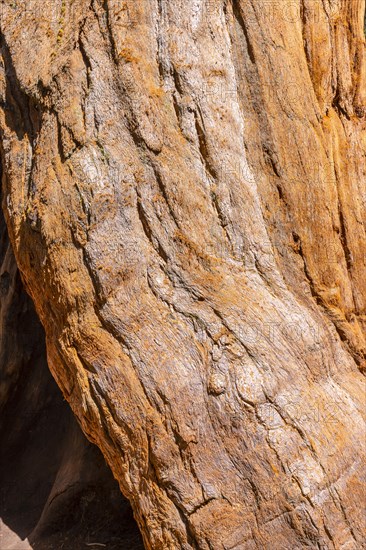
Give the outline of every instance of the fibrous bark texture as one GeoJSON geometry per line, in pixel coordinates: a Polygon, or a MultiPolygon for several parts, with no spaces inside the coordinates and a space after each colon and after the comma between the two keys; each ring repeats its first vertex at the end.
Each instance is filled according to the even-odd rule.
{"type": "Polygon", "coordinates": [[[122,497],[116,482],[97,448],[87,441],[50,374],[47,365],[43,330],[30,299],[24,292],[6,231],[3,217],[0,210],[0,442],[0,550],[79,550],[87,544],[96,549],[95,542],[111,550],[138,550],[143,548],[137,525],[134,521],[128,501],[122,497]]]}
{"type": "Polygon", "coordinates": [[[2,2],[1,131],[3,206],[19,270],[45,329],[49,367],[87,435],[101,450],[131,503],[147,549],[360,549],[365,537],[363,477],[366,266],[365,261],[365,42],[363,32],[364,0],[231,0],[52,1],[2,2]]]}

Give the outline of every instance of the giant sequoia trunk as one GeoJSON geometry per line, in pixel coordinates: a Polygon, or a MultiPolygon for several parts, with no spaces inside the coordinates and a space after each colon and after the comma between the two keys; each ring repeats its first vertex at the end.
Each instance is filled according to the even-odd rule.
{"type": "Polygon", "coordinates": [[[142,548],[142,543],[128,503],[118,490],[118,486],[97,448],[86,440],[53,379],[47,366],[43,331],[31,301],[24,291],[8,239],[3,216],[0,209],[0,459],[0,550],[80,550],[86,544],[101,541],[105,542],[108,550],[138,550],[142,548]]]}
{"type": "Polygon", "coordinates": [[[364,0],[236,0],[48,1],[2,2],[1,131],[3,206],[18,266],[45,329],[49,367],[87,436],[99,446],[133,508],[147,549],[361,548],[364,540],[363,501],[364,403],[366,270],[365,265],[365,44],[363,32],[364,0]]]}

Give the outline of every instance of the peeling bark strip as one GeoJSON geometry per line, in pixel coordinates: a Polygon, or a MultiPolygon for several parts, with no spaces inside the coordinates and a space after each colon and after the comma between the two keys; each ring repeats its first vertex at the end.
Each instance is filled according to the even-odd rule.
{"type": "Polygon", "coordinates": [[[365,324],[365,178],[365,43],[363,31],[364,0],[224,1],[99,1],[35,2],[2,2],[1,124],[4,210],[19,268],[45,328],[50,369],[88,437],[99,445],[133,508],[147,549],[361,548],[364,540],[363,503],[365,324]]]}

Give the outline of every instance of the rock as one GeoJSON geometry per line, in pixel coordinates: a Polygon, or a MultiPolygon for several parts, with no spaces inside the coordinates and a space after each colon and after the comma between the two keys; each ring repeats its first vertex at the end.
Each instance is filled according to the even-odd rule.
{"type": "Polygon", "coordinates": [[[365,338],[365,67],[362,2],[264,2],[257,0],[230,2],[157,2],[38,2],[2,6],[1,147],[3,174],[3,207],[17,264],[46,333],[48,365],[88,438],[99,446],[133,510],[148,549],[358,548],[364,540],[364,405],[365,338]]]}

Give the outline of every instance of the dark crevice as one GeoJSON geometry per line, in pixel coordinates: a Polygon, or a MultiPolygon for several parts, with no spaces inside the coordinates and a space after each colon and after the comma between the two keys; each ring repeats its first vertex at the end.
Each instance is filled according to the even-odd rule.
{"type": "Polygon", "coordinates": [[[152,170],[153,170],[158,187],[161,194],[168,208],[169,212],[170,215],[176,226],[179,228],[179,224],[174,212],[173,208],[172,208],[170,199],[168,197],[165,185],[164,184],[163,179],[160,173],[158,166],[153,162],[148,162],[149,166],[151,166],[152,170]]]}
{"type": "Polygon", "coordinates": [[[145,234],[152,245],[154,249],[159,255],[163,260],[166,264],[169,260],[168,256],[162,247],[161,244],[156,237],[154,237],[149,223],[141,201],[141,197],[138,197],[137,205],[137,209],[139,217],[145,234]]]}
{"type": "Polygon", "coordinates": [[[179,94],[183,97],[184,93],[183,87],[180,80],[181,78],[175,67],[173,65],[172,70],[172,74],[174,82],[175,87],[179,94]]]}
{"type": "Polygon", "coordinates": [[[347,234],[344,217],[343,213],[341,208],[339,208],[340,231],[340,237],[342,245],[344,252],[346,262],[348,271],[352,271],[353,265],[352,253],[348,245],[347,238],[347,234]]]}
{"type": "Polygon", "coordinates": [[[205,133],[202,122],[202,117],[200,121],[198,115],[195,111],[195,126],[198,139],[199,149],[202,160],[207,171],[214,180],[217,178],[217,173],[211,162],[206,141],[205,133]]]}
{"type": "Polygon", "coordinates": [[[237,22],[242,30],[245,40],[249,57],[253,65],[257,64],[256,63],[254,51],[247,29],[247,25],[244,20],[241,11],[240,3],[236,0],[233,0],[232,3],[233,13],[237,22]]]}
{"type": "Polygon", "coordinates": [[[84,64],[86,69],[86,73],[87,83],[88,89],[90,89],[92,85],[91,80],[90,73],[92,70],[92,66],[88,55],[82,40],[82,33],[83,29],[81,27],[79,34],[78,42],[79,50],[83,59],[84,64]]]}
{"type": "Polygon", "coordinates": [[[26,133],[32,142],[34,137],[33,128],[30,112],[29,98],[22,90],[15,70],[8,46],[3,35],[0,35],[0,44],[4,62],[6,77],[6,92],[5,115],[8,126],[12,127],[16,133],[19,140],[21,141],[26,133]]]}

